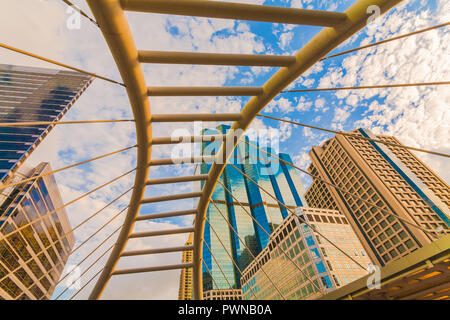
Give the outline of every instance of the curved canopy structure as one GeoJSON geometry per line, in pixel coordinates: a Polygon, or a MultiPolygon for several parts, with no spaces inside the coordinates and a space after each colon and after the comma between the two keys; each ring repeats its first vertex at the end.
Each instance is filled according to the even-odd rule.
{"type": "MultiPolygon", "coordinates": [[[[344,12],[329,12],[204,0],[87,0],[89,5],[113,55],[127,90],[135,121],[137,140],[137,167],[133,191],[127,214],[116,243],[89,298],[98,300],[113,275],[176,269],[193,267],[193,286],[195,299],[202,299],[202,262],[203,235],[205,224],[205,215],[214,189],[232,151],[225,148],[227,135],[218,154],[224,157],[219,160],[211,157],[186,159],[190,162],[213,162],[208,175],[171,177],[160,179],[148,179],[152,166],[163,165],[171,165],[179,163],[178,159],[152,159],[152,145],[175,143],[169,138],[152,138],[152,122],[233,121],[232,128],[246,130],[261,110],[284,89],[327,54],[369,23],[373,12],[367,9],[371,6],[378,6],[380,15],[385,13],[402,0],[359,0],[344,12]],[[136,47],[124,11],[132,11],[215,18],[320,26],[324,28],[293,56],[287,56],[183,52],[139,51],[136,47]],[[148,87],[144,80],[144,75],[141,67],[142,63],[153,63],[243,66],[266,66],[279,67],[278,71],[261,87],[148,87]],[[252,96],[238,114],[152,114],[148,96],[220,96],[252,96]],[[143,254],[159,254],[169,252],[192,250],[194,258],[192,264],[169,265],[135,269],[115,270],[120,257],[143,254]],[[128,239],[189,232],[194,232],[193,247],[177,247],[138,251],[125,251],[128,239]],[[167,218],[183,215],[195,215],[195,224],[193,228],[185,228],[138,233],[133,233],[135,223],[148,219],[167,218]],[[150,185],[195,181],[205,181],[203,189],[200,193],[177,194],[151,198],[144,198],[145,188],[150,185]],[[200,197],[196,209],[139,216],[140,204],[189,198],[200,197]]],[[[193,143],[203,139],[191,137],[193,143]]],[[[233,139],[234,146],[239,142],[233,139]]]]}

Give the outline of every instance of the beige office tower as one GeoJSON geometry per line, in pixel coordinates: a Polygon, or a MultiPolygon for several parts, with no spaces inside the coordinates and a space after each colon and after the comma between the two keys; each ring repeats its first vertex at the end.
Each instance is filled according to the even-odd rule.
{"type": "MultiPolygon", "coordinates": [[[[16,186],[3,200],[0,209],[0,299],[31,300],[50,299],[64,268],[75,241],[66,212],[62,207],[62,200],[53,175],[47,175],[16,186]]],[[[52,167],[47,163],[43,163],[28,171],[22,166],[16,174],[22,178],[37,176],[50,172],[52,167]]]]}
{"type": "Polygon", "coordinates": [[[315,299],[344,285],[367,275],[366,271],[371,261],[345,217],[339,211],[304,207],[299,207],[295,210],[297,215],[290,214],[272,234],[268,245],[249,265],[242,273],[241,282],[244,300],[279,300],[283,299],[294,300],[304,300],[315,299]],[[335,246],[328,242],[325,238],[329,239],[335,246]],[[335,247],[341,248],[341,252],[335,247]]]}
{"type": "Polygon", "coordinates": [[[242,300],[242,290],[240,289],[212,289],[214,290],[209,290],[204,292],[203,295],[203,299],[206,300],[242,300]]]}
{"type": "MultiPolygon", "coordinates": [[[[321,208],[337,209],[345,215],[373,262],[382,266],[391,261],[406,255],[431,242],[443,234],[449,233],[450,197],[450,186],[438,176],[412,153],[407,149],[349,136],[338,135],[324,143],[321,147],[313,147],[310,153],[312,162],[309,172],[340,188],[338,189],[314,179],[305,196],[309,206],[321,208]]],[[[361,137],[376,139],[395,144],[402,144],[395,138],[390,136],[376,135],[365,129],[359,129],[351,132],[361,137]]]]}
{"type": "MultiPolygon", "coordinates": [[[[179,289],[178,300],[192,300],[192,283],[193,279],[192,268],[182,268],[180,276],[179,289]]],[[[192,249],[187,251],[183,251],[182,256],[182,263],[192,263],[193,259],[193,253],[192,249]]],[[[187,242],[184,244],[187,246],[193,246],[193,233],[190,233],[187,242]]]]}

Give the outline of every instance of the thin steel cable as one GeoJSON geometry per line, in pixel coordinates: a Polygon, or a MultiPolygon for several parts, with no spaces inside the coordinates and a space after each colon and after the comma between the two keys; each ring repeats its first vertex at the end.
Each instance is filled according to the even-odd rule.
{"type": "Polygon", "coordinates": [[[125,208],[124,208],[109,220],[100,228],[90,236],[86,239],[79,245],[74,249],[71,251],[70,255],[71,255],[81,248],[84,245],[108,225],[123,213],[128,207],[127,205],[125,208]]]}
{"type": "Polygon", "coordinates": [[[124,196],[130,191],[134,189],[134,187],[131,187],[123,193],[111,201],[102,208],[93,214],[75,227],[70,231],[63,236],[65,236],[70,233],[72,233],[86,223],[99,214],[108,207],[115,202],[124,196]]]}
{"type": "Polygon", "coordinates": [[[99,27],[99,24],[92,18],[88,15],[82,10],[72,3],[71,1],[67,0],[62,0],[64,3],[71,7],[78,12],[83,16],[89,20],[91,22],[97,27],[99,27]]]}
{"type": "Polygon", "coordinates": [[[312,174],[307,171],[302,169],[297,166],[282,159],[246,141],[244,142],[256,148],[270,156],[306,174],[310,176],[314,179],[318,180],[325,184],[330,186],[361,201],[368,205],[381,211],[389,215],[391,215],[403,222],[421,230],[426,233],[430,234],[431,236],[435,237],[433,231],[426,229],[408,221],[398,216],[394,213],[376,205],[362,198],[342,189],[335,185],[323,179],[318,176],[312,174]]]}
{"type": "Polygon", "coordinates": [[[447,154],[419,148],[388,142],[380,139],[373,139],[364,137],[354,133],[350,133],[346,132],[333,130],[311,125],[305,124],[299,122],[278,118],[261,114],[257,114],[258,117],[261,117],[274,120],[283,122],[293,124],[300,126],[318,130],[345,136],[348,136],[363,140],[381,143],[385,145],[417,151],[445,157],[450,158],[450,154],[447,154]]]}
{"type": "MultiPolygon", "coordinates": [[[[68,272],[60,279],[58,281],[56,284],[57,285],[63,281],[68,275],[72,273],[75,268],[78,267],[85,261],[99,248],[105,243],[115,234],[123,227],[121,226],[115,230],[98,245],[97,245],[95,249],[91,250],[91,251],[88,255],[78,262],[72,270],[68,272]]],[[[48,271],[47,275],[49,273],[48,271]]]]}
{"type": "Polygon", "coordinates": [[[355,86],[341,87],[325,88],[303,89],[285,90],[279,93],[291,93],[314,92],[330,91],[351,90],[371,89],[384,88],[391,88],[406,87],[425,86],[448,85],[450,85],[450,81],[441,81],[439,82],[432,82],[416,83],[394,84],[373,85],[363,86],[355,86]]]}
{"type": "MultiPolygon", "coordinates": [[[[218,262],[215,257],[210,248],[205,240],[203,240],[204,243],[208,249],[208,250],[213,258],[215,262],[219,268],[219,269],[227,282],[229,286],[230,290],[233,290],[233,287],[226,276],[218,262]]],[[[220,289],[219,287],[216,288],[220,289]]]]}
{"type": "MultiPolygon", "coordinates": [[[[115,178],[96,188],[80,196],[58,208],[45,214],[46,215],[41,216],[33,221],[32,222],[33,223],[40,221],[49,216],[60,210],[61,210],[70,205],[78,201],[99,190],[114,182],[127,175],[135,171],[137,169],[135,168],[115,178]]],[[[1,232],[0,233],[0,241],[8,236],[9,236],[18,232],[31,225],[31,222],[29,223],[27,224],[17,228],[12,232],[6,235],[1,232]]],[[[0,232],[1,230],[3,228],[0,228],[0,232]]]]}
{"type": "MultiPolygon", "coordinates": [[[[231,225],[222,212],[215,203],[216,202],[212,201],[211,202],[218,211],[219,213],[227,223],[230,228],[233,232],[238,238],[243,245],[248,251],[254,260],[255,259],[256,259],[255,255],[253,254],[251,250],[242,239],[232,225],[231,225]]],[[[264,269],[262,265],[260,268],[269,281],[281,296],[283,296],[281,292],[270,277],[269,276],[264,269]]],[[[257,299],[255,295],[252,290],[253,295],[255,299],[257,299]]],[[[242,277],[242,273],[240,270],[241,275],[242,277]]]]}
{"type": "Polygon", "coordinates": [[[320,232],[318,230],[314,230],[314,228],[302,217],[298,215],[291,209],[279,200],[269,192],[262,187],[255,181],[231,163],[228,163],[232,166],[239,172],[246,177],[260,189],[262,190],[276,201],[281,205],[287,210],[296,216],[298,216],[302,221],[304,223],[309,227],[316,233],[322,237],[334,247],[337,249],[356,264],[362,269],[366,271],[368,270],[364,267],[357,261],[343,250],[337,246],[334,242],[330,240],[320,232]]]}
{"type": "Polygon", "coordinates": [[[18,185],[44,177],[55,174],[56,173],[64,171],[68,169],[72,168],[97,160],[110,156],[129,150],[138,146],[136,145],[133,146],[125,148],[109,153],[99,156],[80,162],[71,165],[58,169],[51,171],[35,176],[28,178],[26,178],[20,181],[13,183],[1,186],[0,185],[0,190],[1,190],[18,185]]]}
{"type": "MultiPolygon", "coordinates": [[[[264,232],[269,237],[270,237],[270,233],[265,230],[259,222],[253,216],[232,193],[219,179],[218,181],[226,191],[241,207],[247,214],[264,232]]],[[[279,248],[288,259],[308,280],[319,292],[323,293],[323,291],[321,287],[316,285],[304,272],[300,266],[292,259],[284,249],[283,249],[281,245],[279,248]]]]}
{"type": "MultiPolygon", "coordinates": [[[[229,252],[223,243],[214,229],[211,225],[208,219],[205,216],[205,220],[208,224],[211,229],[214,233],[224,249],[232,261],[234,265],[239,272],[242,277],[242,272],[241,270],[230,253],[229,252]]],[[[256,296],[254,294],[254,296],[256,300],[256,296]]],[[[205,243],[206,245],[206,242],[205,243]]]]}
{"type": "Polygon", "coordinates": [[[54,64],[68,69],[94,77],[100,79],[116,84],[126,87],[125,84],[119,82],[87,71],[74,67],[43,57],[23,50],[7,45],[3,43],[0,43],[0,47],[4,48],[8,50],[23,54],[34,58],[54,64]]]}
{"type": "Polygon", "coordinates": [[[62,296],[69,288],[85,274],[102,258],[114,247],[115,243],[114,243],[102,254],[92,263],[81,273],[79,277],[78,277],[59,294],[54,300],[58,300],[58,298],[62,296]]]}
{"type": "MultiPolygon", "coordinates": [[[[111,202],[103,208],[98,211],[93,215],[92,215],[81,223],[76,227],[62,235],[61,238],[66,238],[67,236],[68,235],[72,233],[78,228],[85,223],[91,219],[102,211],[108,206],[121,197],[131,190],[132,188],[111,202]]],[[[51,244],[45,248],[43,249],[46,250],[47,250],[54,245],[51,244]]],[[[68,256],[72,255],[75,251],[75,250],[70,251],[72,252],[68,252],[68,256]]],[[[123,209],[122,210],[117,216],[125,210],[128,206],[123,209]]],[[[105,224],[102,228],[106,226],[105,224]]]]}
{"type": "Polygon", "coordinates": [[[69,300],[71,300],[77,295],[91,282],[105,269],[103,268],[99,270],[94,276],[90,278],[90,280],[83,285],[83,287],[78,290],[69,300]]]}
{"type": "Polygon", "coordinates": [[[203,264],[206,268],[207,271],[211,278],[214,283],[214,284],[218,289],[219,287],[215,279],[212,275],[204,260],[203,259],[202,257],[201,260],[203,264]]]}
{"type": "Polygon", "coordinates": [[[321,61],[339,56],[353,52],[372,47],[382,44],[390,42],[396,40],[408,37],[414,35],[440,28],[450,25],[450,21],[445,23],[426,28],[422,29],[409,33],[397,36],[380,41],[370,44],[362,46],[352,49],[344,51],[334,54],[327,56],[321,59],[321,61]]]}
{"type": "Polygon", "coordinates": [[[131,122],[135,122],[135,120],[131,119],[122,119],[118,120],[96,120],[74,121],[51,121],[29,122],[2,122],[0,123],[0,127],[21,126],[27,126],[48,125],[53,125],[74,124],[86,124],[107,123],[112,123],[131,122]]]}

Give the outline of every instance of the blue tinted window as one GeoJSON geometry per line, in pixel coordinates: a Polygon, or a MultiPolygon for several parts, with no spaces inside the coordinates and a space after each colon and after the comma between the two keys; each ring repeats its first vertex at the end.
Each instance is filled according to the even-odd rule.
{"type": "Polygon", "coordinates": [[[315,245],[315,244],[314,240],[312,236],[308,236],[310,237],[306,237],[306,241],[309,246],[311,246],[315,245]]]}
{"type": "Polygon", "coordinates": [[[313,248],[315,249],[311,249],[313,256],[313,258],[320,258],[320,256],[319,252],[317,248],[313,248]]]}
{"type": "Polygon", "coordinates": [[[36,188],[32,188],[32,189],[30,192],[31,197],[33,201],[41,216],[45,215],[47,212],[44,202],[41,196],[36,188]]]}
{"type": "Polygon", "coordinates": [[[47,188],[44,182],[43,182],[41,178],[38,182],[39,187],[44,198],[46,204],[49,210],[50,211],[54,211],[55,209],[51,199],[47,188]]]}
{"type": "Polygon", "coordinates": [[[332,286],[331,282],[329,278],[329,276],[323,276],[322,278],[321,276],[322,282],[327,288],[331,288],[332,286]]]}
{"type": "Polygon", "coordinates": [[[318,271],[318,273],[325,273],[326,271],[325,267],[323,263],[324,262],[318,262],[317,264],[316,262],[316,267],[318,271]]]}
{"type": "Polygon", "coordinates": [[[33,221],[39,218],[39,217],[31,201],[30,201],[28,197],[23,200],[22,205],[23,208],[26,213],[31,221],[33,221]]]}

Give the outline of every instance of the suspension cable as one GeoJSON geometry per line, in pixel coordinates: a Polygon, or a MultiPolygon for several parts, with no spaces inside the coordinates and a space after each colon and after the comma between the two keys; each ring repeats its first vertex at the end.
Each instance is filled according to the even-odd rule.
{"type": "MultiPolygon", "coordinates": [[[[123,177],[128,175],[136,170],[136,168],[133,169],[109,181],[98,187],[97,187],[72,200],[60,207],[45,214],[45,215],[41,216],[33,221],[32,223],[38,222],[51,215],[80,200],[97,191],[118,180],[123,177]]],[[[17,228],[13,231],[7,235],[8,236],[9,236],[18,232],[32,224],[30,223],[27,224],[17,228]]],[[[6,237],[7,236],[6,235],[0,232],[0,241],[1,240],[6,237]]],[[[2,227],[0,227],[0,231],[1,231],[2,227]]]]}
{"type": "MultiPolygon", "coordinates": [[[[238,271],[241,276],[242,276],[242,272],[241,270],[235,261],[231,254],[227,249],[224,244],[219,237],[219,236],[212,226],[211,225],[208,219],[205,216],[205,221],[206,221],[213,232],[216,236],[219,241],[226,252],[232,261],[234,265],[238,271]]],[[[256,296],[254,294],[254,296],[256,300],[256,296]]]]}
{"type": "MultiPolygon", "coordinates": [[[[270,233],[265,230],[262,226],[250,212],[243,205],[222,182],[222,181],[218,180],[218,181],[226,191],[240,206],[246,213],[264,232],[270,239],[270,233]]],[[[305,277],[317,290],[323,294],[323,292],[322,288],[314,283],[314,281],[307,276],[302,269],[288,254],[281,245],[279,248],[288,259],[305,277]]]]}
{"type": "Polygon", "coordinates": [[[281,205],[287,210],[296,216],[298,216],[302,221],[304,223],[309,227],[316,233],[322,237],[334,247],[337,249],[356,264],[361,268],[366,271],[368,270],[364,267],[357,261],[343,250],[337,246],[334,242],[330,240],[320,232],[318,230],[314,230],[310,224],[302,217],[296,214],[294,211],[279,200],[264,188],[246,174],[239,169],[234,165],[232,163],[228,163],[232,166],[239,172],[243,175],[253,183],[260,189],[262,190],[281,205]]]}
{"type": "Polygon", "coordinates": [[[67,290],[85,274],[102,258],[114,247],[115,243],[114,243],[102,254],[92,263],[84,270],[82,274],[63,290],[54,300],[58,300],[58,298],[62,296],[67,290]]]}
{"type": "MultiPolygon", "coordinates": [[[[219,213],[227,223],[230,228],[233,232],[238,238],[239,240],[248,251],[252,257],[253,259],[257,259],[251,250],[242,239],[234,228],[225,217],[221,210],[218,207],[213,200],[211,202],[218,211],[219,213]]],[[[263,267],[264,266],[261,266],[261,270],[279,294],[283,297],[283,296],[280,290],[266,272],[263,267]]],[[[257,299],[255,295],[252,290],[255,299],[257,299]]],[[[241,273],[240,271],[241,275],[242,277],[242,271],[241,273]]]]}
{"type": "Polygon", "coordinates": [[[211,272],[208,267],[204,260],[203,259],[202,257],[201,260],[203,264],[206,268],[206,269],[212,280],[214,284],[218,289],[219,287],[215,279],[211,273],[211,272]]]}
{"type": "Polygon", "coordinates": [[[0,123],[0,127],[21,126],[28,126],[49,125],[54,125],[75,124],[87,124],[106,123],[110,123],[131,122],[135,122],[135,120],[131,119],[121,119],[117,120],[96,120],[74,121],[50,121],[28,122],[2,122],[0,123]]]}
{"type": "Polygon", "coordinates": [[[125,84],[119,82],[87,71],[74,67],[43,57],[23,50],[7,45],[3,43],[0,43],[0,47],[19,53],[47,62],[75,71],[81,73],[100,79],[116,84],[126,87],[125,84]]]}
{"type": "MultiPolygon", "coordinates": [[[[221,272],[227,282],[229,286],[230,290],[233,290],[233,287],[229,281],[221,267],[215,257],[210,248],[205,240],[203,240],[203,241],[207,248],[214,260],[221,272]]],[[[220,289],[219,286],[218,289],[220,289]]]]}
{"type": "MultiPolygon", "coordinates": [[[[108,206],[121,197],[131,190],[130,188],[129,190],[108,204],[100,210],[98,211],[93,215],[92,215],[81,223],[76,227],[62,235],[61,238],[66,238],[67,236],[68,235],[72,233],[82,225],[91,219],[102,211],[108,206]]],[[[72,251],[68,253],[68,256],[72,255],[78,248],[76,250],[72,250],[72,251]]],[[[114,218],[116,217],[125,210],[128,206],[118,213],[114,218]]],[[[48,244],[50,245],[43,249],[46,250],[48,250],[51,246],[52,248],[52,244],[48,244]]],[[[103,228],[110,222],[106,222],[108,223],[101,228],[103,228]]],[[[94,234],[94,235],[100,231],[101,229],[94,234]]],[[[83,244],[87,242],[86,240],[83,244]]],[[[89,237],[92,238],[92,237],[93,236],[89,237]]]]}
{"type": "Polygon", "coordinates": [[[246,141],[244,142],[256,148],[270,156],[306,174],[317,180],[338,190],[355,198],[356,199],[360,200],[368,205],[381,211],[398,219],[404,223],[419,229],[424,232],[427,233],[436,238],[433,231],[426,229],[408,221],[400,217],[393,212],[387,210],[372,203],[341,188],[323,179],[318,176],[312,174],[307,171],[302,169],[297,166],[282,159],[262,149],[255,145],[246,141]]]}
{"type": "Polygon", "coordinates": [[[69,300],[71,300],[77,295],[89,284],[105,269],[103,268],[102,268],[81,287],[69,300]]]}
{"type": "Polygon", "coordinates": [[[58,281],[56,284],[57,285],[62,282],[65,278],[73,272],[74,269],[78,267],[85,261],[97,250],[105,243],[115,234],[123,227],[121,226],[115,230],[98,245],[97,245],[95,249],[91,250],[90,253],[81,260],[69,271],[60,279],[58,281]]]}
{"type": "Polygon", "coordinates": [[[324,128],[311,125],[305,124],[298,122],[270,116],[267,115],[257,114],[257,116],[265,118],[279,121],[292,124],[298,125],[300,126],[318,130],[336,134],[353,137],[358,139],[380,143],[390,146],[412,150],[431,154],[450,158],[450,154],[448,154],[422,149],[390,142],[384,141],[380,139],[375,139],[364,137],[355,133],[352,133],[334,130],[324,128]]]}
{"type": "Polygon", "coordinates": [[[75,227],[70,231],[66,234],[72,233],[86,223],[99,214],[108,207],[112,204],[117,201],[124,196],[130,191],[134,189],[134,187],[131,187],[123,193],[114,199],[112,200],[102,208],[93,214],[75,227]]]}
{"type": "Polygon", "coordinates": [[[0,190],[1,190],[18,185],[41,178],[72,168],[97,160],[113,155],[129,150],[138,146],[136,145],[128,147],[109,153],[99,156],[77,163],[58,169],[28,178],[23,179],[17,182],[12,183],[5,185],[0,186],[0,190]]]}
{"type": "Polygon", "coordinates": [[[96,26],[99,27],[99,24],[92,18],[88,15],[82,10],[77,6],[72,3],[71,1],[67,0],[61,0],[65,3],[86,18],[96,26]]]}
{"type": "Polygon", "coordinates": [[[125,208],[124,208],[119,212],[115,215],[109,220],[100,228],[90,236],[86,239],[79,245],[74,249],[70,252],[71,255],[81,248],[84,245],[96,235],[108,225],[122,214],[128,207],[127,205],[125,208]]]}
{"type": "Polygon", "coordinates": [[[450,81],[441,81],[439,82],[430,82],[414,83],[392,84],[373,85],[363,86],[351,86],[341,87],[325,88],[303,89],[297,89],[280,91],[280,93],[291,93],[314,92],[330,91],[351,90],[369,89],[384,88],[391,88],[406,87],[425,86],[448,85],[450,85],[450,81]]]}
{"type": "Polygon", "coordinates": [[[390,42],[396,40],[408,37],[414,35],[418,34],[432,30],[450,25],[450,21],[445,23],[433,26],[428,28],[422,29],[409,33],[397,36],[380,41],[370,44],[362,46],[352,49],[344,51],[334,54],[327,56],[319,60],[321,61],[339,56],[371,47],[390,42]]]}

